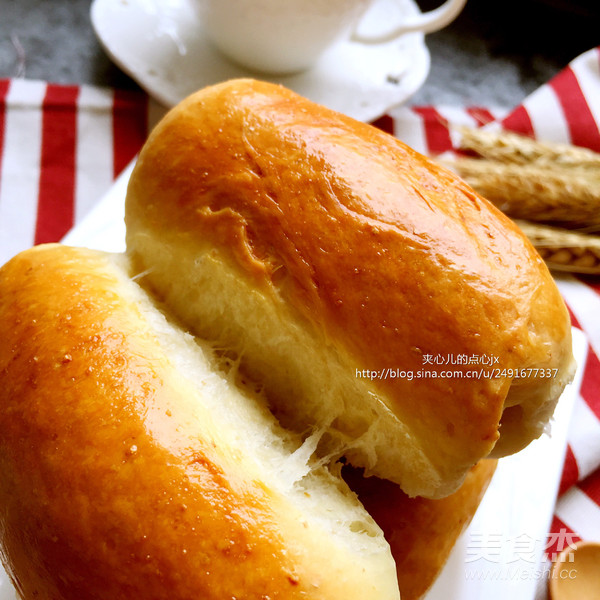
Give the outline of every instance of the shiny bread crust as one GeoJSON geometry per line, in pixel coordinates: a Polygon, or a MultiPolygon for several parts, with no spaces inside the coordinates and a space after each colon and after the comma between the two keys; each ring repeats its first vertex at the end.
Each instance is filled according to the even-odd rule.
{"type": "Polygon", "coordinates": [[[129,278],[126,259],[92,251],[52,245],[27,250],[0,268],[0,558],[23,600],[126,600],[321,599],[399,599],[395,570],[387,543],[347,489],[339,491],[339,479],[314,471],[326,483],[303,489],[303,478],[289,484],[289,490],[281,483],[294,467],[294,455],[269,430],[278,428],[253,403],[252,395],[232,407],[243,412],[237,428],[226,426],[234,418],[224,408],[227,394],[240,395],[239,389],[210,362],[195,385],[191,384],[196,344],[185,332],[171,333],[172,326],[129,278]],[[255,436],[256,457],[243,445],[251,435],[255,436]],[[304,497],[312,493],[315,497],[310,512],[305,508],[304,497]],[[281,472],[269,457],[284,455],[281,472]],[[277,446],[271,454],[259,454],[268,443],[277,446]],[[329,532],[327,524],[345,521],[345,525],[329,532]],[[331,514],[318,515],[322,503],[331,514]]]}
{"type": "Polygon", "coordinates": [[[173,109],[152,133],[139,158],[129,185],[126,212],[128,249],[146,280],[175,312],[201,335],[218,338],[241,356],[242,368],[264,383],[274,409],[288,422],[327,428],[324,451],[345,453],[351,462],[376,475],[399,483],[409,495],[444,496],[457,489],[471,467],[487,455],[502,456],[519,450],[542,433],[573,370],[569,316],[545,264],[516,225],[454,175],[380,130],[318,106],[282,87],[250,80],[235,80],[199,91],[173,109]],[[446,376],[447,370],[478,371],[479,377],[446,376]],[[258,317],[265,320],[261,333],[252,329],[258,317]],[[327,411],[342,396],[344,406],[327,411]]]}

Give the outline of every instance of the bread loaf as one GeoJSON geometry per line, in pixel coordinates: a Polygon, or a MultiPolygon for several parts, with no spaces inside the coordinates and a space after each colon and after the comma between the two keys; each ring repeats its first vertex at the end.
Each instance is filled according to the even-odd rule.
{"type": "Polygon", "coordinates": [[[129,184],[126,208],[127,248],[145,283],[200,337],[211,339],[239,362],[244,373],[263,383],[271,408],[284,425],[299,432],[323,431],[318,450],[322,455],[343,456],[369,473],[399,483],[408,494],[440,498],[456,490],[471,467],[483,457],[504,455],[521,449],[542,433],[573,370],[569,317],[554,282],[538,254],[513,223],[456,177],[385,133],[314,104],[284,88],[250,80],[236,80],[202,90],[173,109],[154,130],[141,153],[129,184]]]}
{"type": "Polygon", "coordinates": [[[0,532],[2,561],[24,600],[139,600],[310,599],[399,599],[395,565],[381,531],[343,482],[311,458],[311,445],[282,430],[266,409],[260,393],[240,379],[234,367],[216,356],[211,346],[194,339],[176,325],[131,278],[127,258],[60,246],[42,246],[21,254],[0,269],[0,532]]]}

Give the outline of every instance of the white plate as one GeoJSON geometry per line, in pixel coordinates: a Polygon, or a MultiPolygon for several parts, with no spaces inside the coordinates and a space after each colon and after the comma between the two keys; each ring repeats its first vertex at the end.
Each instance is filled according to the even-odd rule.
{"type": "MultiPolygon", "coordinates": [[[[173,106],[189,94],[207,85],[237,77],[253,77],[279,83],[314,101],[364,121],[373,120],[391,108],[404,102],[422,86],[429,72],[430,58],[422,33],[409,33],[393,42],[372,46],[344,41],[330,49],[313,69],[302,74],[271,77],[250,72],[231,63],[215,50],[203,34],[201,23],[189,0],[94,0],[91,10],[91,20],[98,39],[110,57],[157,101],[166,106],[173,106]]],[[[419,10],[413,0],[378,0],[367,15],[360,32],[381,31],[404,16],[416,14],[419,10]]]]}
{"type": "MultiPolygon", "coordinates": [[[[452,598],[463,600],[534,600],[536,586],[547,577],[543,555],[554,509],[567,442],[568,427],[574,403],[579,391],[583,369],[578,369],[575,380],[563,393],[555,413],[550,436],[544,435],[515,456],[501,459],[488,490],[469,528],[456,544],[442,573],[428,594],[425,600],[445,600],[452,598]]],[[[87,218],[64,238],[65,243],[115,252],[123,251],[125,247],[124,202],[127,184],[133,163],[123,173],[109,192],[87,218]]],[[[585,365],[587,342],[583,332],[573,328],[573,351],[578,365],[585,365]]],[[[0,566],[0,600],[16,600],[16,596],[6,574],[0,566]]]]}

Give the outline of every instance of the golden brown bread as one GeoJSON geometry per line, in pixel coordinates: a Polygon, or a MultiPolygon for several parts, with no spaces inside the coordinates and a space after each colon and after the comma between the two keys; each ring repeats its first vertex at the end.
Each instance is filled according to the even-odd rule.
{"type": "Polygon", "coordinates": [[[149,298],[129,277],[125,258],[53,245],[27,250],[0,269],[0,557],[24,600],[119,600],[330,599],[398,599],[395,565],[380,531],[341,480],[313,462],[295,437],[281,431],[252,389],[233,382],[235,371],[224,370],[209,346],[196,341],[169,322],[149,298]]]}
{"type": "Polygon", "coordinates": [[[128,250],[147,284],[197,335],[216,341],[241,363],[243,371],[264,384],[271,406],[285,426],[304,431],[316,427],[324,432],[318,451],[334,456],[342,453],[369,473],[398,482],[408,494],[440,497],[455,491],[470,468],[484,456],[501,456],[519,450],[542,433],[573,370],[569,316],[547,268],[525,237],[509,220],[455,176],[383,132],[316,105],[283,88],[262,82],[238,80],[207,88],[182,102],[157,126],[143,149],[128,188],[126,215],[128,250]]]}
{"type": "Polygon", "coordinates": [[[485,458],[470,470],[460,488],[452,494],[441,499],[409,498],[396,484],[373,477],[364,478],[358,470],[346,468],[344,477],[367,510],[382,529],[391,547],[392,554],[396,562],[399,586],[402,600],[418,600],[424,596],[436,580],[445,565],[456,542],[469,525],[477,510],[495,471],[497,460],[485,458]]]}

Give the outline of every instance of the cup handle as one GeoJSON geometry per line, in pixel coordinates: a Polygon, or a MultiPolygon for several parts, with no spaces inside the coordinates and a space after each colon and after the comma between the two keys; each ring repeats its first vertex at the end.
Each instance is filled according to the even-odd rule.
{"type": "Polygon", "coordinates": [[[365,44],[377,44],[389,42],[406,33],[418,31],[425,33],[431,33],[439,30],[450,24],[461,12],[467,0],[446,0],[442,5],[435,9],[424,13],[420,13],[411,18],[408,22],[382,34],[365,35],[361,34],[356,30],[351,34],[351,40],[357,42],[365,44]]]}

